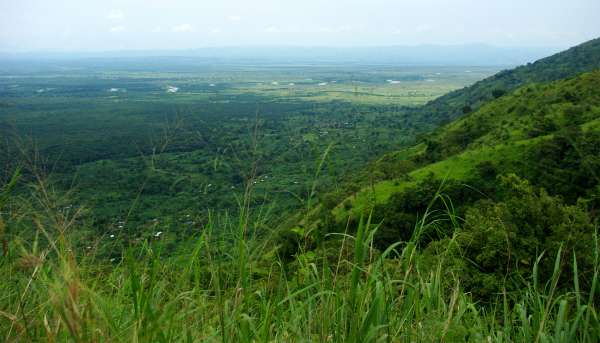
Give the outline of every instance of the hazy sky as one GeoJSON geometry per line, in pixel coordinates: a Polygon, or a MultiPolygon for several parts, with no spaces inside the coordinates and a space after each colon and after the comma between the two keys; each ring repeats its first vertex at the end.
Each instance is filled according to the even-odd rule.
{"type": "Polygon", "coordinates": [[[0,51],[59,50],[183,49],[216,46],[263,45],[340,46],[452,44],[485,43],[502,46],[571,46],[600,36],[600,0],[0,0],[0,51]]]}

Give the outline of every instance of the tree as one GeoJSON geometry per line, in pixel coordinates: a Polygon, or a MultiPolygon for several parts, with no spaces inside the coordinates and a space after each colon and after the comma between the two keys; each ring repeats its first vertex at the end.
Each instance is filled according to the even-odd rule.
{"type": "MultiPolygon", "coordinates": [[[[487,298],[500,291],[505,287],[509,289],[517,287],[522,276],[529,275],[537,259],[541,256],[539,267],[540,284],[552,276],[555,259],[560,248],[569,253],[561,266],[567,270],[572,267],[572,251],[581,252],[592,251],[594,242],[592,236],[594,228],[586,210],[579,206],[566,205],[561,198],[551,196],[543,189],[538,191],[527,181],[512,174],[500,178],[500,192],[502,201],[496,203],[490,200],[483,200],[470,207],[467,211],[464,225],[456,237],[453,253],[470,263],[462,263],[459,268],[463,277],[463,285],[479,298],[487,298]]],[[[593,255],[582,253],[577,255],[579,272],[582,280],[587,278],[592,271],[593,255]]],[[[561,280],[562,285],[573,281],[564,276],[561,280]]],[[[573,275],[566,272],[561,275],[573,275]]]]}
{"type": "Polygon", "coordinates": [[[497,89],[499,88],[492,90],[492,96],[497,99],[505,95],[506,93],[506,91],[502,89],[497,89]]]}

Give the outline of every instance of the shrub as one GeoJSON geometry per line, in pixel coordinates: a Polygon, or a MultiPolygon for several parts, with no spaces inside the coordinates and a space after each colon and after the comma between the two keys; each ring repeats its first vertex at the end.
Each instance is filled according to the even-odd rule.
{"type": "Polygon", "coordinates": [[[506,91],[502,89],[494,89],[492,92],[492,96],[497,99],[498,98],[499,98],[506,94],[506,91]]]}
{"type": "MultiPolygon", "coordinates": [[[[465,222],[456,238],[457,248],[456,253],[462,254],[464,258],[472,263],[463,265],[464,285],[480,298],[489,298],[504,287],[516,289],[520,279],[529,272],[540,254],[544,253],[539,265],[539,275],[541,280],[547,280],[551,277],[557,250],[581,252],[577,257],[581,275],[590,274],[592,262],[590,254],[584,253],[593,250],[593,238],[594,228],[586,211],[582,207],[566,205],[562,199],[548,195],[544,190],[537,191],[526,181],[513,174],[500,178],[503,201],[495,203],[489,200],[480,201],[467,210],[465,222]]],[[[563,268],[570,269],[570,261],[563,262],[563,268]]],[[[563,284],[571,280],[562,280],[563,284]]]]}

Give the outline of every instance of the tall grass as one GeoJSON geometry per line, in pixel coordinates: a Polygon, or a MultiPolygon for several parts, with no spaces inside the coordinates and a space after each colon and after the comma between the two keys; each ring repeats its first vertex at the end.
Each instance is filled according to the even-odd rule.
{"type": "Polygon", "coordinates": [[[593,252],[559,252],[553,276],[547,284],[540,284],[535,264],[522,292],[500,295],[495,305],[479,305],[461,287],[459,275],[448,280],[443,259],[432,267],[423,263],[418,247],[419,237],[436,227],[440,220],[448,220],[459,229],[460,222],[453,213],[451,202],[440,190],[434,200],[446,204],[444,212],[428,210],[417,224],[411,241],[394,244],[382,253],[372,248],[377,226],[369,217],[361,219],[353,234],[330,235],[334,249],[303,250],[287,265],[278,259],[271,241],[246,233],[253,224],[246,203],[242,200],[239,219],[210,216],[207,223],[192,239],[181,243],[176,251],[167,253],[165,241],[153,237],[118,249],[120,258],[110,260],[100,253],[109,243],[104,236],[89,249],[80,241],[95,239],[74,234],[78,231],[76,218],[65,218],[46,204],[30,205],[31,211],[19,222],[34,225],[35,235],[16,234],[9,236],[5,254],[0,261],[0,338],[8,342],[64,341],[87,342],[438,342],[470,341],[479,342],[595,342],[600,339],[600,323],[596,309],[599,259],[597,241],[593,252]],[[595,272],[590,290],[580,289],[576,254],[593,253],[595,272]],[[566,254],[572,254],[573,286],[568,290],[559,290],[556,285],[562,272],[559,261],[566,254]]]}

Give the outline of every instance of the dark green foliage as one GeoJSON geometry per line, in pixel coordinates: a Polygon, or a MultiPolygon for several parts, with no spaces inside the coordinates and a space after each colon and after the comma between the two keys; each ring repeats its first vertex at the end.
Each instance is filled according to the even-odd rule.
{"type": "MultiPolygon", "coordinates": [[[[537,191],[527,182],[513,175],[500,178],[502,201],[496,202],[485,200],[477,203],[467,210],[464,225],[454,240],[456,245],[450,244],[453,253],[457,255],[455,261],[462,261],[460,271],[465,287],[479,297],[488,298],[500,292],[504,286],[510,291],[517,291],[539,256],[543,254],[539,267],[540,283],[545,283],[552,275],[556,253],[561,247],[563,251],[577,253],[579,272],[585,283],[591,279],[593,256],[587,253],[594,250],[594,227],[585,209],[578,206],[567,205],[559,198],[550,196],[543,190],[537,191]]],[[[563,270],[570,274],[571,262],[567,257],[562,263],[563,270]]],[[[566,277],[561,279],[561,285],[570,285],[573,280],[566,277]]]]}
{"type": "Polygon", "coordinates": [[[559,195],[565,198],[568,202],[573,203],[580,197],[587,197],[600,181],[600,132],[583,132],[576,126],[572,126],[554,135],[552,139],[546,140],[530,149],[528,161],[524,167],[525,174],[538,185],[546,189],[552,194],[559,195]]]}
{"type": "Polygon", "coordinates": [[[299,251],[301,242],[300,237],[298,233],[291,230],[281,230],[278,234],[277,238],[273,242],[277,247],[277,254],[279,258],[282,262],[288,263],[294,260],[296,255],[299,251]]]}
{"type": "Polygon", "coordinates": [[[533,122],[532,127],[528,134],[528,136],[532,138],[549,134],[557,130],[558,127],[555,121],[551,118],[547,117],[543,115],[533,115],[533,122]]]}
{"type": "Polygon", "coordinates": [[[497,174],[497,168],[495,164],[493,162],[489,161],[485,161],[480,163],[476,166],[478,176],[483,180],[491,180],[495,178],[497,174]]]}
{"type": "MultiPolygon", "coordinates": [[[[379,204],[374,207],[373,214],[373,220],[381,223],[374,240],[377,247],[384,250],[389,246],[399,241],[405,242],[411,239],[419,219],[428,211],[438,215],[447,211],[449,204],[438,201],[432,202],[438,192],[450,199],[460,199],[460,204],[468,204],[481,197],[482,193],[470,188],[459,182],[449,181],[444,182],[437,180],[432,176],[425,181],[394,195],[384,204],[379,204]]],[[[437,223],[436,230],[425,232],[416,243],[425,247],[430,241],[439,239],[451,233],[452,223],[445,220],[437,223]]],[[[452,209],[460,212],[460,208],[452,209]]]]}
{"type": "Polygon", "coordinates": [[[499,98],[507,93],[505,90],[501,89],[494,89],[492,92],[492,96],[497,99],[498,98],[499,98]]]}

